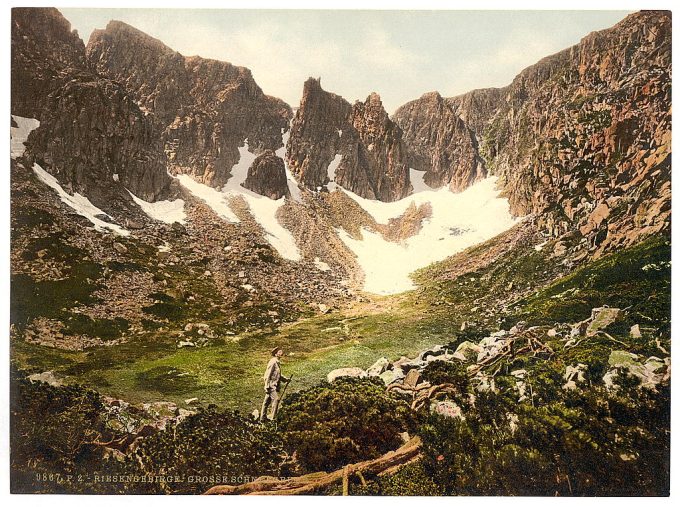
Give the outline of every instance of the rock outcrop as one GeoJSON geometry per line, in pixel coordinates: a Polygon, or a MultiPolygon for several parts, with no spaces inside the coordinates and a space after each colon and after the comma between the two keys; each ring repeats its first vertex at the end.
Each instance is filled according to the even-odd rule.
{"type": "Polygon", "coordinates": [[[29,136],[25,155],[30,165],[35,161],[55,176],[66,190],[87,195],[94,204],[109,212],[116,203],[129,206],[131,200],[126,188],[145,200],[152,201],[167,193],[171,181],[166,172],[162,149],[151,123],[132,98],[120,85],[91,71],[86,62],[84,45],[65,18],[55,9],[23,8],[12,11],[12,81],[13,85],[12,113],[40,119],[40,126],[29,136]]]}
{"type": "Polygon", "coordinates": [[[94,30],[86,47],[87,59],[98,72],[122,84],[154,122],[159,132],[168,168],[173,173],[191,174],[198,181],[219,188],[229,179],[231,167],[239,161],[238,148],[247,143],[250,151],[257,153],[282,147],[282,131],[287,130],[292,113],[290,107],[279,99],[265,95],[254,80],[249,69],[225,62],[197,57],[185,57],[166,46],[158,40],[120,21],[111,21],[104,30],[94,30]]]}
{"type": "Polygon", "coordinates": [[[416,101],[407,103],[396,111],[394,120],[404,132],[404,138],[409,148],[409,161],[412,168],[421,171],[425,171],[424,178],[425,183],[434,188],[448,186],[455,191],[461,191],[486,176],[486,171],[480,156],[475,136],[463,120],[445,100],[436,92],[429,92],[416,101]]]}
{"type": "Polygon", "coordinates": [[[289,194],[289,190],[285,170],[284,161],[279,157],[275,155],[272,151],[268,150],[256,158],[249,169],[247,177],[243,184],[244,187],[256,193],[276,200],[289,194]]]}
{"type": "Polygon", "coordinates": [[[357,101],[353,106],[340,96],[321,89],[320,81],[310,78],[305,83],[300,107],[293,121],[287,148],[287,161],[292,172],[305,187],[313,190],[328,184],[331,180],[362,197],[387,201],[395,201],[408,195],[411,190],[406,151],[401,130],[388,116],[378,95],[373,93],[363,102],[357,101]]]}
{"type": "MultiPolygon", "coordinates": [[[[579,44],[544,59],[523,71],[506,88],[481,90],[441,101],[432,93],[404,106],[395,113],[395,120],[405,132],[404,140],[416,159],[426,163],[430,154],[453,153],[452,180],[462,188],[476,180],[469,176],[474,157],[481,156],[481,172],[497,175],[515,215],[535,214],[542,230],[554,238],[576,229],[587,248],[599,255],[606,250],[632,244],[645,235],[670,230],[671,60],[671,17],[668,11],[644,11],[630,15],[614,27],[588,35],[579,44]],[[462,123],[442,120],[443,112],[462,123]],[[442,105],[449,105],[450,114],[442,105]]],[[[438,174],[437,157],[431,157],[430,166],[417,165],[431,174],[438,174]]],[[[426,181],[433,184],[437,179],[430,175],[426,181]]]]}

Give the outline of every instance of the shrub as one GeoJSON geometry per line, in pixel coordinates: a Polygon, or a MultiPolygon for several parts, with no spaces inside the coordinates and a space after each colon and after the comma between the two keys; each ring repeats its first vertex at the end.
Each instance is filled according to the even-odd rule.
{"type": "Polygon", "coordinates": [[[377,457],[402,445],[400,433],[411,429],[413,421],[408,404],[397,396],[386,392],[381,380],[341,378],[330,384],[323,383],[310,389],[293,394],[288,398],[279,415],[278,422],[285,440],[286,449],[291,453],[295,452],[302,470],[306,472],[323,470],[328,471],[342,467],[346,464],[377,457]]]}
{"type": "Polygon", "coordinates": [[[265,475],[278,476],[284,457],[281,440],[272,425],[260,425],[233,412],[220,412],[212,405],[144,440],[127,461],[128,470],[136,474],[159,474],[184,478],[178,482],[137,485],[148,493],[198,494],[217,484],[237,484],[265,475]]]}
{"type": "Polygon", "coordinates": [[[13,367],[11,371],[10,441],[11,449],[10,464],[12,476],[12,492],[19,493],[77,491],[83,489],[83,484],[73,483],[68,484],[58,481],[36,482],[35,477],[40,473],[68,475],[89,474],[102,469],[101,448],[91,443],[115,437],[105,426],[106,419],[99,393],[77,386],[52,386],[45,383],[29,381],[24,373],[13,367]]]}

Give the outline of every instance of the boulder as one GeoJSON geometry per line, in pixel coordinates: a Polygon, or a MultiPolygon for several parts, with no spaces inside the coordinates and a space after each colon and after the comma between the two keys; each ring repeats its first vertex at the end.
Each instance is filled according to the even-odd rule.
{"type": "Polygon", "coordinates": [[[127,253],[128,250],[127,247],[120,243],[116,242],[113,245],[114,249],[119,253],[122,254],[127,253]]]}
{"type": "Polygon", "coordinates": [[[475,360],[477,356],[483,350],[480,346],[469,341],[465,341],[459,344],[455,352],[457,354],[462,354],[465,358],[466,361],[471,361],[475,360]]]}
{"type": "Polygon", "coordinates": [[[375,362],[372,366],[368,368],[366,372],[369,377],[379,376],[389,368],[390,364],[389,360],[385,357],[382,357],[375,362]]]}
{"type": "Polygon", "coordinates": [[[327,378],[328,382],[332,382],[338,378],[343,377],[364,378],[368,375],[363,369],[356,367],[349,367],[347,368],[342,368],[336,369],[327,374],[327,378]]]}
{"type": "Polygon", "coordinates": [[[46,371],[41,373],[28,376],[28,379],[32,382],[44,382],[52,386],[59,386],[63,385],[62,381],[56,377],[52,371],[46,371]]]}
{"type": "Polygon", "coordinates": [[[460,352],[454,352],[451,356],[451,358],[456,359],[460,361],[464,362],[467,360],[464,354],[460,352]]]}
{"type": "Polygon", "coordinates": [[[415,388],[422,380],[420,372],[416,369],[411,369],[406,375],[402,383],[404,387],[415,388]]]}
{"type": "Polygon", "coordinates": [[[658,358],[653,356],[649,358],[642,364],[641,357],[637,355],[626,351],[617,350],[611,352],[608,361],[609,365],[616,369],[625,368],[629,374],[640,379],[641,383],[641,387],[653,388],[663,380],[664,376],[660,370],[665,366],[665,362],[658,358]]]}
{"type": "Polygon", "coordinates": [[[586,364],[579,363],[575,366],[567,366],[566,371],[564,378],[567,382],[561,387],[564,389],[574,389],[577,387],[576,382],[584,382],[585,380],[584,374],[588,368],[586,364]]]}
{"type": "Polygon", "coordinates": [[[393,383],[404,378],[405,374],[401,368],[392,368],[394,369],[387,370],[381,373],[379,376],[386,386],[388,386],[393,383]]]}
{"type": "Polygon", "coordinates": [[[600,330],[604,329],[617,320],[621,314],[621,310],[618,308],[601,307],[592,309],[591,317],[591,321],[586,330],[586,336],[590,337],[595,335],[600,330]]]}
{"type": "Polygon", "coordinates": [[[640,338],[641,338],[642,334],[641,333],[640,327],[637,323],[630,328],[630,336],[635,339],[640,338]]]}
{"type": "Polygon", "coordinates": [[[256,193],[271,199],[277,200],[289,194],[289,190],[285,170],[284,160],[280,158],[271,150],[266,150],[263,154],[259,155],[254,161],[248,170],[247,177],[242,185],[246,188],[256,193]]]}
{"type": "Polygon", "coordinates": [[[586,332],[589,326],[589,320],[585,320],[575,324],[571,328],[570,335],[572,338],[576,338],[581,337],[586,335],[586,332]]]}

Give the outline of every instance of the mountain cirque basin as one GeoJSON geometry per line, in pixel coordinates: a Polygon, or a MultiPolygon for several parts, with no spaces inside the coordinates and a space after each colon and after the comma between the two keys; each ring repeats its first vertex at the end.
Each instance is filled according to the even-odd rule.
{"type": "MultiPolygon", "coordinates": [[[[11,223],[11,348],[14,422],[27,439],[12,443],[16,491],[79,491],[73,486],[30,485],[30,473],[56,468],[77,472],[89,467],[145,474],[160,466],[183,474],[184,456],[206,474],[214,466],[251,466],[255,475],[284,476],[318,472],[314,491],[338,494],[344,465],[370,460],[369,471],[409,438],[397,456],[410,459],[382,475],[350,476],[346,486],[364,494],[667,494],[670,360],[670,13],[639,12],[522,71],[508,86],[446,98],[432,91],[387,115],[377,92],[352,104],[308,78],[298,110],[262,92],[247,67],[180,54],[126,23],[112,21],[84,44],[56,8],[12,10],[11,223]],[[294,376],[277,430],[243,417],[261,405],[263,370],[275,345],[284,347],[283,372],[294,376]],[[44,413],[45,434],[37,434],[30,418],[44,413]],[[76,442],[63,441],[63,426],[76,442]]],[[[181,486],[129,492],[199,493],[208,486],[181,486]]],[[[273,488],[308,491],[294,481],[273,488]]],[[[83,491],[106,492],[102,484],[83,491]]]]}

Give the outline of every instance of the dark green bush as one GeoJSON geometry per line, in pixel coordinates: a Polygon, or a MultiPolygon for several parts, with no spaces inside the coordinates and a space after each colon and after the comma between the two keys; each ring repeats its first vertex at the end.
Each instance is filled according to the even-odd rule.
{"type": "Polygon", "coordinates": [[[407,403],[395,395],[387,393],[381,380],[341,378],[330,384],[325,382],[310,389],[293,394],[286,401],[279,415],[278,424],[284,438],[286,449],[291,453],[295,452],[302,470],[306,472],[338,469],[346,464],[377,457],[403,444],[399,434],[412,428],[413,418],[407,403]]]}
{"type": "Polygon", "coordinates": [[[598,386],[576,391],[565,391],[561,399],[538,399],[535,403],[512,403],[508,393],[487,393],[478,397],[475,407],[466,411],[464,420],[433,415],[420,429],[424,452],[423,465],[425,471],[448,495],[667,495],[669,486],[668,387],[661,387],[658,392],[637,389],[632,381],[622,387],[613,394],[598,386]]]}
{"type": "Polygon", "coordinates": [[[441,489],[426,472],[421,461],[419,460],[414,462],[404,465],[391,475],[379,476],[372,478],[366,477],[368,482],[366,486],[358,485],[354,485],[350,486],[350,495],[357,495],[405,496],[433,496],[442,494],[441,489]]]}
{"type": "Polygon", "coordinates": [[[185,480],[169,483],[139,484],[134,487],[149,493],[199,494],[217,484],[239,484],[262,475],[278,476],[284,456],[281,440],[273,425],[260,425],[230,411],[219,412],[213,405],[189,417],[181,422],[143,440],[132,456],[128,459],[127,466],[130,473],[141,474],[160,474],[179,477],[185,480]]]}
{"type": "Polygon", "coordinates": [[[12,477],[11,485],[12,491],[18,493],[83,491],[83,485],[75,482],[67,483],[58,480],[46,481],[36,481],[37,474],[61,474],[62,479],[65,475],[91,474],[103,468],[101,448],[91,443],[117,437],[105,425],[106,419],[99,393],[77,386],[51,386],[45,383],[29,381],[24,373],[12,367],[10,380],[11,394],[10,419],[10,465],[12,477]]]}
{"type": "Polygon", "coordinates": [[[466,393],[469,384],[468,375],[465,366],[459,363],[453,363],[446,361],[433,361],[426,366],[422,372],[422,377],[427,381],[434,385],[439,384],[450,383],[457,387],[461,394],[466,393]]]}

